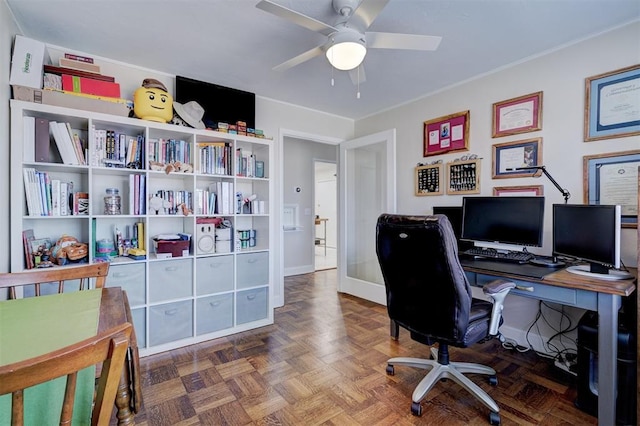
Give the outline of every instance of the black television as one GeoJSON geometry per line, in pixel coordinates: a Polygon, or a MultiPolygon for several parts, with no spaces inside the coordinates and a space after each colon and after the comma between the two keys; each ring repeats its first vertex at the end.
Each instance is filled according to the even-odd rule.
{"type": "Polygon", "coordinates": [[[492,197],[478,196],[476,197],[463,197],[463,208],[461,238],[464,240],[523,246],[542,247],[544,212],[544,197],[520,196],[496,196],[492,197]]]}
{"type": "Polygon", "coordinates": [[[184,103],[191,101],[196,101],[202,106],[205,111],[204,116],[202,120],[206,127],[214,129],[218,127],[217,122],[223,122],[234,125],[238,121],[245,121],[248,128],[255,128],[255,94],[237,89],[230,88],[211,83],[196,80],[181,76],[176,76],[176,85],[175,102],[184,103]]]}
{"type": "Polygon", "coordinates": [[[553,204],[553,239],[552,250],[554,255],[569,257],[587,263],[568,267],[566,271],[595,278],[611,280],[631,278],[630,274],[624,271],[617,271],[620,267],[620,251],[621,207],[617,205],[593,205],[553,204]]]}
{"type": "Polygon", "coordinates": [[[466,241],[461,241],[462,221],[462,206],[433,206],[433,214],[441,214],[446,215],[448,219],[452,226],[453,231],[458,242],[458,249],[461,251],[467,250],[473,246],[473,243],[466,241]]]}

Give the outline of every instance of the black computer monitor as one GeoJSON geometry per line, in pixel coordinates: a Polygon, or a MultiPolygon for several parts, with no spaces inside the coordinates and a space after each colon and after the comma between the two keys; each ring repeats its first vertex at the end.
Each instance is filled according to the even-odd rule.
{"type": "Polygon", "coordinates": [[[617,205],[587,205],[553,204],[553,255],[571,257],[587,263],[587,265],[572,266],[566,269],[570,272],[597,278],[608,279],[622,279],[631,277],[628,273],[612,270],[620,268],[620,247],[621,207],[617,205]]]}
{"type": "Polygon", "coordinates": [[[541,247],[543,238],[544,204],[544,197],[520,196],[486,197],[463,197],[463,210],[461,239],[477,242],[487,242],[512,245],[541,247]]]}
{"type": "Polygon", "coordinates": [[[455,236],[458,242],[458,246],[459,250],[463,251],[473,246],[473,243],[466,241],[461,241],[462,221],[462,206],[433,206],[433,214],[442,214],[446,216],[451,224],[455,236]]]}

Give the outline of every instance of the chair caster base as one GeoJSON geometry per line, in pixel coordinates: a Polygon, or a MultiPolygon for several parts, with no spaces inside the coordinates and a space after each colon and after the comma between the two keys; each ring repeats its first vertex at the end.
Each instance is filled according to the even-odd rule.
{"type": "Polygon", "coordinates": [[[489,376],[488,379],[488,383],[492,386],[497,386],[498,382],[497,376],[493,375],[495,376],[489,376]]]}
{"type": "Polygon", "coordinates": [[[394,366],[392,365],[387,365],[386,370],[387,375],[393,376],[395,372],[394,371],[394,366]]]}
{"type": "Polygon", "coordinates": [[[415,416],[420,417],[422,413],[422,411],[421,404],[416,402],[412,402],[411,407],[411,413],[415,416]]]}
{"type": "Polygon", "coordinates": [[[499,426],[501,423],[500,415],[496,412],[491,411],[489,415],[489,421],[491,425],[497,425],[499,426]]]}

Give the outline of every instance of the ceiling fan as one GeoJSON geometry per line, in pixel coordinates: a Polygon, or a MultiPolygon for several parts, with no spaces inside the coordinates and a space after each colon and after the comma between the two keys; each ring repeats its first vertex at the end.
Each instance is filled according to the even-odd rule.
{"type": "MultiPolygon", "coordinates": [[[[294,57],[273,68],[277,71],[284,71],[300,64],[324,53],[331,65],[338,70],[358,71],[358,79],[361,83],[364,77],[361,65],[368,49],[398,49],[432,51],[437,49],[441,40],[440,36],[379,32],[370,32],[366,31],[390,0],[332,0],[332,5],[337,14],[336,23],[330,25],[298,12],[268,0],[262,0],[257,3],[256,7],[311,30],[327,36],[327,42],[294,57]]],[[[350,74],[354,81],[354,72],[350,74]]]]}

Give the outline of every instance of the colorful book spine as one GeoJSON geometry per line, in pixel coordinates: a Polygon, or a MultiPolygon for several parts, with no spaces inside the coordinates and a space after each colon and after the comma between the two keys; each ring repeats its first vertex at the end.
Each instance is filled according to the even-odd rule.
{"type": "Polygon", "coordinates": [[[98,80],[96,79],[63,74],[62,77],[62,87],[64,91],[70,91],[75,93],[79,93],[117,98],[120,98],[120,87],[119,83],[98,80]]]}
{"type": "Polygon", "coordinates": [[[81,70],[88,72],[93,73],[99,74],[101,70],[99,65],[82,61],[65,58],[59,58],[59,66],[81,70]]]}

